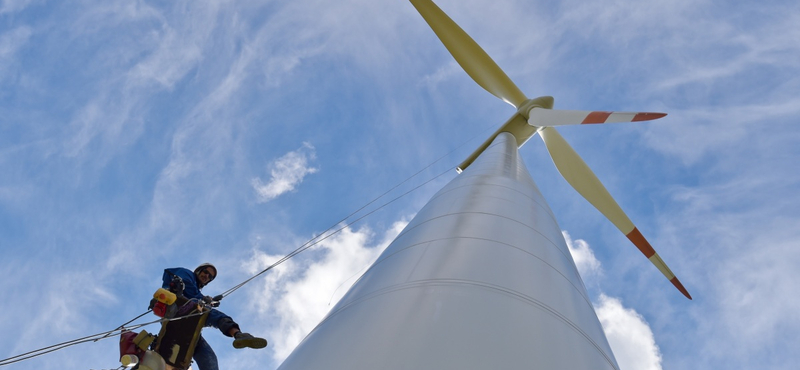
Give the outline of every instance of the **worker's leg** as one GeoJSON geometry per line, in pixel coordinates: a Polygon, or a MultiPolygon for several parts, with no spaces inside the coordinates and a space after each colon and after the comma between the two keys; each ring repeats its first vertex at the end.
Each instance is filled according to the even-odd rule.
{"type": "Polygon", "coordinates": [[[193,358],[199,370],[219,370],[217,358],[213,350],[210,345],[206,342],[201,335],[195,348],[193,358]]]}

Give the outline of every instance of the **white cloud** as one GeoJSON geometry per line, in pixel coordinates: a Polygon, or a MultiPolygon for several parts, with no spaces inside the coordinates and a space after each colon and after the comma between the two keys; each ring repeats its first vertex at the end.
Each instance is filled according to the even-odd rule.
{"type": "MultiPolygon", "coordinates": [[[[661,369],[661,354],[649,325],[642,316],[632,309],[624,307],[618,298],[610,297],[601,292],[599,298],[599,302],[595,303],[596,312],[605,332],[607,338],[621,370],[635,369],[640,370],[661,369]]],[[[561,230],[583,280],[588,279],[590,283],[602,277],[602,267],[588,243],[582,239],[573,240],[567,231],[561,230]]]]}
{"type": "Polygon", "coordinates": [[[584,279],[589,278],[594,278],[599,277],[602,273],[600,262],[596,258],[593,252],[586,241],[579,239],[573,241],[568,231],[562,230],[562,233],[580,274],[584,279]]]}
{"type": "Polygon", "coordinates": [[[661,364],[662,359],[659,348],[655,342],[653,333],[645,319],[633,309],[625,308],[619,299],[600,294],[599,305],[596,305],[596,311],[603,327],[607,338],[621,370],[645,370],[662,369],[661,364]]]}
{"type": "Polygon", "coordinates": [[[260,178],[252,179],[252,184],[257,193],[260,202],[267,202],[287,192],[293,191],[304,179],[306,175],[315,173],[320,169],[309,166],[309,162],[315,160],[315,148],[308,143],[304,143],[302,147],[295,151],[290,152],[275,161],[272,166],[271,174],[271,178],[268,183],[264,184],[260,178]]]}
{"type": "MultiPolygon", "coordinates": [[[[276,362],[281,363],[309,332],[313,329],[348,290],[357,279],[406,225],[408,221],[398,221],[378,241],[371,230],[364,228],[357,230],[346,228],[310,249],[318,259],[288,260],[268,273],[258,289],[259,300],[254,305],[255,315],[259,317],[261,322],[274,323],[272,328],[259,328],[268,334],[276,362]]],[[[283,256],[271,255],[258,252],[253,259],[245,263],[245,268],[252,273],[259,272],[283,256]]]]}

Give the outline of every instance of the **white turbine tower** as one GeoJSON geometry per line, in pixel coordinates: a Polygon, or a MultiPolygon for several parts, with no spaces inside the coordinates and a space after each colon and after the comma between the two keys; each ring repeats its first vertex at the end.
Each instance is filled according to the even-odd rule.
{"type": "Polygon", "coordinates": [[[463,172],[436,194],[329,313],[281,365],[280,369],[523,369],[619,369],[552,211],[544,200],[518,154],[518,148],[536,133],[540,134],[558,170],[575,189],[619,228],[638,248],[687,298],[692,298],[584,162],[551,125],[643,121],[665,116],[659,113],[630,113],[552,110],[552,96],[528,100],[491,58],[459,27],[430,0],[410,0],[465,71],[483,88],[517,108],[512,117],[458,167],[463,172]]]}

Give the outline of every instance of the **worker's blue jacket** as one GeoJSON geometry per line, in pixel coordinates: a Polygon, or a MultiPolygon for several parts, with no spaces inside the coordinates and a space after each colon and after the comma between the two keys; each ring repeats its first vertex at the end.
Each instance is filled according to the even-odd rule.
{"type": "MultiPolygon", "coordinates": [[[[196,276],[193,271],[183,268],[173,268],[165,269],[162,279],[163,282],[162,287],[168,290],[174,275],[179,277],[183,280],[184,286],[183,295],[188,299],[196,298],[202,300],[204,296],[201,292],[196,276]]],[[[238,324],[233,321],[231,317],[216,309],[212,309],[206,321],[206,326],[212,326],[219,329],[224,335],[229,336],[228,331],[234,327],[239,328],[238,324]]]]}

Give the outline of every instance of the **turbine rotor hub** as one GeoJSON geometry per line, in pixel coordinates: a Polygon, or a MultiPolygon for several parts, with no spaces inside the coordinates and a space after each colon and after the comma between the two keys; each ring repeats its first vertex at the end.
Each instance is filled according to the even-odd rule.
{"type": "Polygon", "coordinates": [[[517,111],[522,116],[527,120],[529,119],[530,111],[535,108],[553,109],[554,98],[551,96],[542,96],[534,99],[527,99],[520,104],[517,111]]]}

